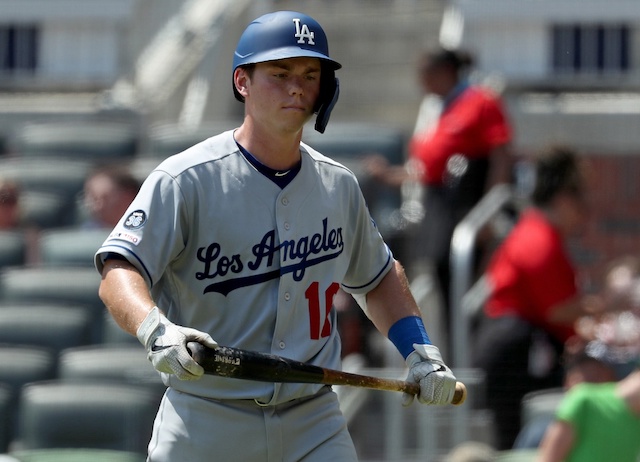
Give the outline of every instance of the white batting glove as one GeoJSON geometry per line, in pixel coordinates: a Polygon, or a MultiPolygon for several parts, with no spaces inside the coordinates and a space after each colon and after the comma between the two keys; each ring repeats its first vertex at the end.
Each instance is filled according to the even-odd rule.
{"type": "Polygon", "coordinates": [[[137,338],[146,347],[148,354],[148,358],[152,363],[155,369],[159,371],[176,375],[181,380],[194,380],[199,378],[204,374],[204,370],[198,363],[193,360],[186,347],[187,342],[196,341],[210,348],[217,348],[218,344],[213,340],[209,334],[190,328],[179,326],[169,321],[160,311],[158,307],[154,307],[149,313],[137,330],[137,338]]]}
{"type": "MultiPolygon", "coordinates": [[[[456,379],[452,372],[444,363],[438,348],[434,345],[414,344],[414,351],[407,357],[406,362],[410,369],[408,374],[407,381],[416,383],[420,385],[420,392],[418,396],[418,401],[424,404],[441,405],[450,404],[454,395],[456,384],[456,379]]],[[[404,392],[402,406],[409,406],[413,401],[414,395],[404,392]]]]}

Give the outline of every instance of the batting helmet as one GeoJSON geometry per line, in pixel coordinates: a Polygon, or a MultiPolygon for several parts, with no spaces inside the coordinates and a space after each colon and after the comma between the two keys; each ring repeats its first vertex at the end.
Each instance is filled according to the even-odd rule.
{"type": "MultiPolygon", "coordinates": [[[[234,54],[233,71],[241,66],[282,59],[301,57],[311,57],[320,59],[322,67],[321,85],[320,94],[314,111],[317,115],[315,129],[321,133],[325,130],[331,112],[339,96],[339,82],[335,75],[335,71],[343,66],[329,57],[328,42],[324,31],[318,22],[306,14],[290,11],[278,11],[261,16],[249,24],[241,36],[238,43],[234,54]]],[[[244,99],[233,84],[235,98],[244,103],[244,99]]]]}

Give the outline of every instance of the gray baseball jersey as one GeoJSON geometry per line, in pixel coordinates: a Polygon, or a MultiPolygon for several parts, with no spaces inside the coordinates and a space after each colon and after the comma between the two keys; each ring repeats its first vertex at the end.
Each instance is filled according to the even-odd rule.
{"type": "MultiPolygon", "coordinates": [[[[357,181],[353,173],[337,162],[322,155],[305,144],[301,145],[301,169],[292,182],[282,189],[252,166],[238,148],[231,130],[204,141],[162,162],[148,177],[125,215],[96,254],[96,267],[101,271],[103,256],[110,251],[122,255],[138,269],[149,285],[154,300],[172,322],[209,333],[219,344],[279,355],[324,367],[339,368],[341,352],[333,298],[341,286],[348,293],[363,294],[374,288],[392,266],[393,258],[371,218],[357,181]]],[[[322,386],[314,384],[278,384],[236,380],[208,375],[197,381],[180,381],[174,375],[163,374],[164,384],[189,394],[220,399],[256,399],[263,403],[276,404],[316,393],[322,386]]]]}

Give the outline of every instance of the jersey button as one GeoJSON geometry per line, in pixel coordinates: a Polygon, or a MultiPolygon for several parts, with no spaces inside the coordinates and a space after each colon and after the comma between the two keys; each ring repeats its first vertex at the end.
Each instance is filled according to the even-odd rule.
{"type": "Polygon", "coordinates": [[[279,348],[281,349],[285,349],[286,345],[284,341],[280,341],[279,344],[279,348]]]}
{"type": "Polygon", "coordinates": [[[289,199],[287,197],[283,197],[285,198],[282,198],[281,203],[285,206],[287,206],[289,203],[289,199]]]}
{"type": "Polygon", "coordinates": [[[285,301],[289,301],[291,297],[290,292],[289,294],[288,292],[284,294],[284,297],[285,301]]]}
{"type": "Polygon", "coordinates": [[[287,221],[285,224],[284,222],[284,229],[286,230],[290,230],[291,226],[287,221]]]}

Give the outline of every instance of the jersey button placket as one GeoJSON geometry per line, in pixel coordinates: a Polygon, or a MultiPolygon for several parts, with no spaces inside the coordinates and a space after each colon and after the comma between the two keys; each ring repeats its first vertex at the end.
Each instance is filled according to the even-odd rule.
{"type": "MultiPolygon", "coordinates": [[[[290,201],[287,196],[282,196],[279,201],[281,207],[283,208],[279,214],[282,230],[288,233],[292,228],[291,223],[285,219],[289,216],[284,209],[285,208],[290,205],[290,201]]],[[[284,350],[286,347],[286,343],[284,340],[285,335],[281,335],[284,333],[281,328],[277,328],[280,323],[277,323],[275,335],[280,338],[277,342],[274,342],[274,346],[280,350],[284,350]]],[[[290,302],[292,298],[291,293],[285,289],[281,294],[281,298],[282,304],[290,302]]],[[[282,260],[280,264],[285,264],[282,260]]],[[[285,287],[281,287],[281,292],[285,287]]]]}

